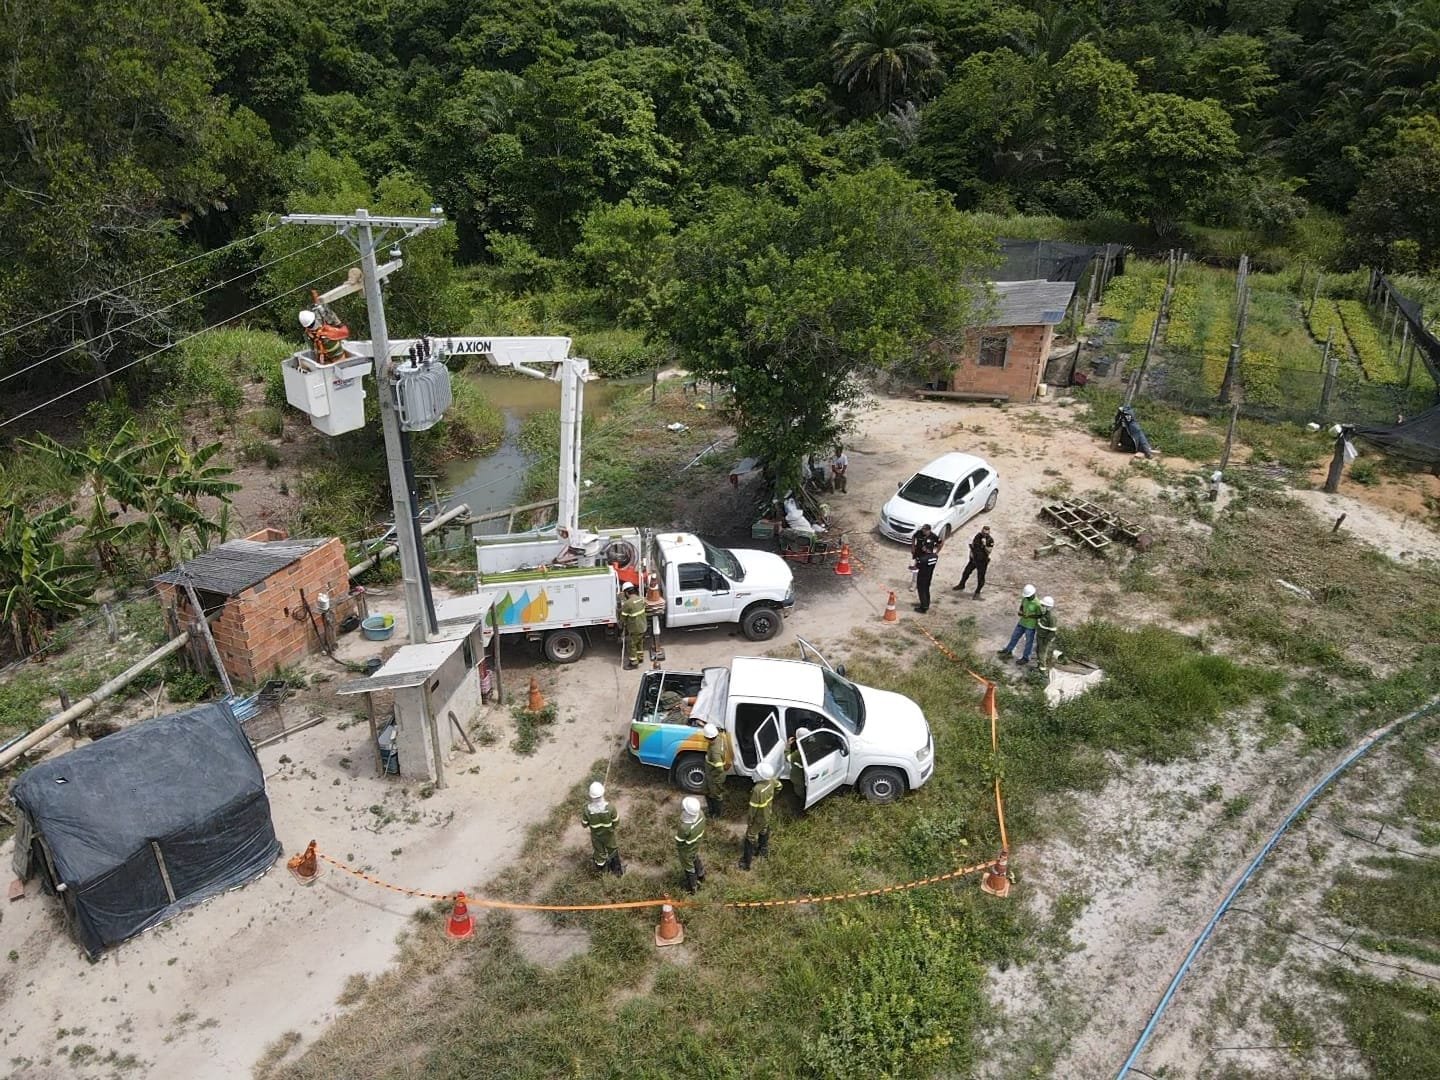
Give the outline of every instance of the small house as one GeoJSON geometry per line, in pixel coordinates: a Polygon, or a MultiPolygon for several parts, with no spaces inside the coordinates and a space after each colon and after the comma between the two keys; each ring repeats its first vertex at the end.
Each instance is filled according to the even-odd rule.
{"type": "Polygon", "coordinates": [[[950,374],[948,391],[956,397],[1028,403],[1037,396],[1057,325],[1063,321],[1076,286],[1072,282],[1035,280],[991,283],[995,304],[985,324],[968,332],[950,374]]]}

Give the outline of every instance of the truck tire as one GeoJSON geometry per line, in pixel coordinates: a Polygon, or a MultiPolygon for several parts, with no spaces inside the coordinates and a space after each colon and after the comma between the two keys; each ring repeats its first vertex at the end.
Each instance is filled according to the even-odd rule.
{"type": "Polygon", "coordinates": [[[691,794],[701,794],[705,791],[706,771],[705,755],[698,752],[687,752],[680,755],[673,766],[672,777],[677,787],[691,794]]]}
{"type": "Polygon", "coordinates": [[[745,611],[741,621],[741,628],[744,635],[749,641],[762,641],[771,639],[779,633],[783,622],[783,617],[776,609],[763,605],[757,605],[745,611]]]}
{"type": "Polygon", "coordinates": [[[889,767],[871,767],[861,777],[856,787],[867,801],[876,804],[886,804],[895,802],[904,794],[906,787],[904,774],[898,769],[889,767]]]}
{"type": "Polygon", "coordinates": [[[544,642],[544,654],[551,663],[562,664],[573,663],[581,658],[585,650],[585,641],[580,632],[573,629],[562,629],[548,634],[544,642]]]}

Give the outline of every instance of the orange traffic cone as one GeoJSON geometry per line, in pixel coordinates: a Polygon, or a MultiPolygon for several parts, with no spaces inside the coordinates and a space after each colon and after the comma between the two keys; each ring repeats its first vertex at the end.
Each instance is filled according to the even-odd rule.
{"type": "Polygon", "coordinates": [[[663,605],[664,599],[659,586],[657,574],[652,573],[648,575],[646,583],[645,601],[647,605],[659,604],[663,605]]]}
{"type": "Polygon", "coordinates": [[[891,623],[898,622],[898,615],[896,605],[896,593],[892,590],[889,591],[886,605],[883,616],[883,621],[891,623]]]}
{"type": "Polygon", "coordinates": [[[316,849],[316,842],[312,839],[303,853],[292,857],[288,860],[287,867],[295,878],[303,885],[313,885],[319,874],[319,867],[316,849]]]}
{"type": "Polygon", "coordinates": [[[542,711],[545,707],[545,701],[539,687],[537,677],[531,676],[529,684],[527,710],[533,713],[542,711]]]}
{"type": "Polygon", "coordinates": [[[991,865],[981,883],[981,888],[983,892],[1003,899],[1008,896],[1011,884],[1009,879],[1008,864],[1008,850],[1002,849],[996,862],[991,865]]]}
{"type": "Polygon", "coordinates": [[[853,573],[851,562],[851,553],[847,543],[842,543],[839,558],[835,568],[835,574],[842,576],[851,576],[853,573]]]}
{"type": "Polygon", "coordinates": [[[680,944],[684,942],[684,931],[676,916],[672,904],[662,904],[660,921],[655,931],[655,943],[657,947],[661,947],[680,944]]]}
{"type": "Polygon", "coordinates": [[[474,917],[468,910],[465,894],[462,892],[456,895],[452,912],[449,917],[446,929],[447,936],[454,940],[462,940],[470,937],[474,930],[474,917]]]}

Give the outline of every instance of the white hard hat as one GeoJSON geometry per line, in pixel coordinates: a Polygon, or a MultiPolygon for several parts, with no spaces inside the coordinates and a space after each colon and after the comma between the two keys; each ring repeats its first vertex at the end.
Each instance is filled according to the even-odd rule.
{"type": "Polygon", "coordinates": [[[306,309],[299,312],[299,321],[302,327],[308,328],[314,325],[317,317],[312,310],[306,309]]]}
{"type": "Polygon", "coordinates": [[[1041,599],[1042,608],[1052,608],[1055,602],[1053,598],[1054,597],[1046,596],[1041,599]]]}
{"type": "Polygon", "coordinates": [[[591,783],[588,790],[589,798],[593,800],[597,800],[603,798],[605,791],[604,783],[597,781],[591,783]]]}
{"type": "Polygon", "coordinates": [[[1035,596],[1037,591],[1035,586],[1028,584],[1023,587],[1022,596],[1027,598],[1035,596]]]}
{"type": "Polygon", "coordinates": [[[757,776],[763,781],[768,781],[773,779],[775,775],[775,770],[773,765],[768,762],[761,762],[757,768],[757,776]]]}
{"type": "Polygon", "coordinates": [[[687,796],[682,801],[682,815],[686,818],[692,820],[698,817],[701,811],[701,805],[699,799],[692,796],[687,796]]]}
{"type": "Polygon", "coordinates": [[[811,733],[810,729],[802,727],[796,730],[796,738],[800,739],[808,737],[811,733]]]}
{"type": "Polygon", "coordinates": [[[622,587],[622,592],[639,592],[635,583],[626,581],[622,587]]]}
{"type": "Polygon", "coordinates": [[[714,723],[708,722],[703,726],[703,734],[708,739],[713,739],[717,737],[719,733],[717,726],[714,723]]]}

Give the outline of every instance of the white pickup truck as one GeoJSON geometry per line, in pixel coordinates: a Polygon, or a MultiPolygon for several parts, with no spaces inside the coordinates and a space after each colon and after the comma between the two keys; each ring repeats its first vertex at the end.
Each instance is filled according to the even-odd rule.
{"type": "Polygon", "coordinates": [[[855,684],[829,665],[774,658],[736,657],[728,667],[712,667],[700,672],[651,671],[643,675],[632,719],[629,745],[632,755],[642,763],[665,768],[680,788],[696,794],[704,790],[706,741],[700,728],[708,721],[728,733],[735,755],[728,768],[732,774],[754,778],[760,761],[770,761],[778,776],[787,776],[786,743],[803,728],[810,732],[797,743],[806,770],[805,791],[807,808],[840,787],[851,784],[872,803],[889,803],[927,782],[934,769],[934,745],[930,729],[919,705],[902,695],[855,684]],[[668,689],[695,701],[686,716],[684,707],[665,712],[660,697],[668,689]]]}
{"type": "Polygon", "coordinates": [[[651,615],[661,629],[692,628],[736,622],[749,640],[765,640],[778,634],[793,603],[793,576],[789,565],[775,553],[715,547],[688,533],[667,532],[649,536],[631,527],[575,535],[477,536],[477,593],[446,602],[438,617],[442,625],[483,617],[502,634],[520,634],[542,642],[546,657],[554,663],[573,663],[585,653],[589,631],[597,627],[613,632],[618,622],[619,591],[623,582],[634,582],[644,594],[648,578],[653,575],[661,599],[652,604],[651,615]]]}

